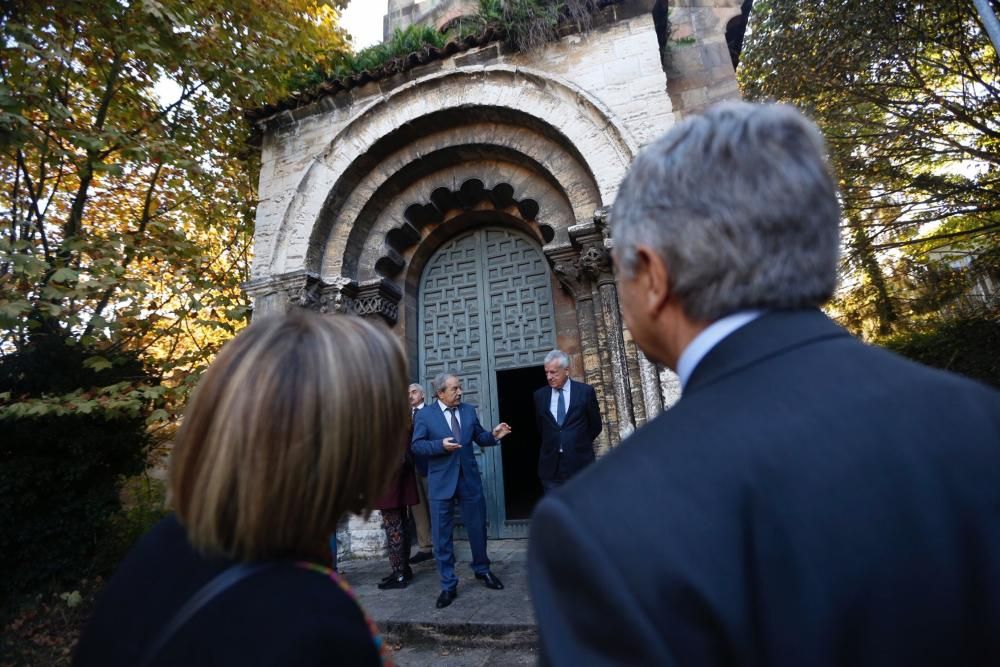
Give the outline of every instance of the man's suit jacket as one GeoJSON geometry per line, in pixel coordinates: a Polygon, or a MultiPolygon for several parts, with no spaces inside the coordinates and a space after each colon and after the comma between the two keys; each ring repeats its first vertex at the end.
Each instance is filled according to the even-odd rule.
{"type": "Polygon", "coordinates": [[[548,385],[534,392],[534,400],[537,426],[541,439],[538,467],[538,478],[545,480],[553,478],[560,463],[559,450],[563,448],[562,463],[567,474],[573,474],[594,461],[593,441],[602,431],[601,419],[595,391],[591,385],[570,380],[570,400],[562,426],[557,423],[550,410],[552,390],[548,385]]]}
{"type": "Polygon", "coordinates": [[[1000,393],[974,382],[921,366],[856,340],[816,310],[766,314],[725,338],[697,365],[679,402],[537,506],[532,522],[528,574],[541,636],[543,663],[563,665],[1000,665],[1000,393]]]}
{"type": "Polygon", "coordinates": [[[483,447],[499,444],[492,434],[481,426],[474,407],[465,403],[460,403],[458,413],[461,429],[460,449],[450,452],[444,451],[443,440],[453,436],[451,426],[436,400],[416,413],[411,444],[412,453],[428,457],[428,497],[432,500],[446,500],[455,496],[460,469],[465,479],[481,487],[481,478],[472,445],[473,441],[483,447]]]}
{"type": "MultiPolygon", "coordinates": [[[[428,457],[413,453],[411,448],[410,452],[416,472],[426,478],[428,474],[428,457]]],[[[412,414],[412,418],[410,432],[410,441],[412,442],[413,427],[416,419],[416,412],[418,412],[424,408],[419,408],[412,414]]],[[[425,403],[423,407],[427,407],[425,403]]]]}

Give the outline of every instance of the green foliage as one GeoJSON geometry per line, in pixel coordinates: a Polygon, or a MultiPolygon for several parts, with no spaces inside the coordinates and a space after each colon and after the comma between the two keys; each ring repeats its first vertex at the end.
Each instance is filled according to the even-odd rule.
{"type": "Polygon", "coordinates": [[[330,65],[346,50],[346,36],[335,26],[336,12],[347,0],[141,0],[37,0],[0,4],[0,308],[0,569],[5,590],[36,585],[48,577],[72,578],[97,565],[99,543],[136,532],[111,521],[119,505],[120,480],[143,469],[151,442],[164,438],[217,349],[249,321],[250,304],[239,286],[248,279],[259,163],[241,111],[291,94],[291,83],[318,63],[330,65]]]}
{"type": "Polygon", "coordinates": [[[460,17],[450,22],[443,32],[427,25],[411,25],[403,29],[398,29],[385,42],[368,47],[353,55],[328,58],[308,72],[294,77],[293,88],[308,89],[332,78],[341,78],[367,71],[375,71],[428,47],[442,47],[449,41],[480,33],[490,28],[499,32],[510,47],[519,51],[534,50],[557,38],[559,27],[567,23],[575,25],[582,31],[588,30],[592,23],[592,14],[598,7],[597,0],[481,0],[476,14],[460,17]]]}
{"type": "Polygon", "coordinates": [[[366,70],[375,70],[395,60],[403,58],[412,53],[428,47],[443,47],[447,41],[447,36],[432,27],[424,25],[412,25],[402,29],[396,29],[390,38],[383,42],[364,49],[355,55],[335,71],[335,75],[341,76],[366,70]]]}
{"type": "MultiPolygon", "coordinates": [[[[39,335],[58,339],[69,348],[90,351],[83,365],[97,372],[134,353],[156,369],[161,402],[151,420],[158,423],[179,413],[191,388],[220,346],[248,322],[250,304],[239,286],[248,279],[256,200],[257,150],[246,143],[250,133],[239,110],[285,96],[296,77],[346,51],[346,38],[335,26],[335,9],[346,1],[285,0],[173,0],[39,2],[0,5],[0,36],[5,48],[0,63],[0,241],[0,357],[23,352],[39,335]]],[[[28,416],[109,411],[114,403],[124,413],[144,404],[154,387],[108,382],[101,393],[93,396],[89,385],[54,389],[24,398],[15,392],[0,396],[0,415],[28,416]]]]}
{"type": "Polygon", "coordinates": [[[520,51],[529,51],[537,49],[558,37],[558,29],[563,23],[574,24],[583,32],[591,27],[593,13],[598,7],[596,0],[558,0],[554,2],[545,0],[481,0],[478,17],[481,22],[501,31],[505,36],[505,41],[510,47],[520,51]]]}
{"type": "Polygon", "coordinates": [[[923,2],[846,0],[818,3],[807,0],[756,0],[738,74],[746,97],[790,102],[809,112],[823,128],[840,181],[844,210],[844,263],[845,289],[837,305],[856,330],[876,339],[896,331],[917,330],[934,317],[934,308],[948,317],[948,298],[961,295],[948,287],[977,280],[973,274],[942,282],[933,278],[948,273],[949,258],[964,254],[973,259],[966,274],[978,270],[978,259],[1000,248],[1000,148],[1000,62],[971,4],[939,0],[923,2]]]}
{"type": "MultiPolygon", "coordinates": [[[[129,410],[103,397],[97,388],[85,400],[93,403],[88,411],[0,416],[0,545],[0,568],[5,573],[0,594],[4,596],[54,580],[69,582],[92,571],[102,541],[119,506],[120,478],[143,471],[150,440],[142,412],[148,401],[139,400],[129,410]]],[[[38,397],[46,391],[63,392],[73,388],[143,383],[150,380],[134,356],[117,356],[107,369],[86,368],[87,351],[64,345],[61,339],[38,337],[31,346],[0,360],[0,391],[25,398],[38,397]]]]}
{"type": "Polygon", "coordinates": [[[1000,336],[1000,322],[983,318],[953,320],[927,331],[896,335],[883,342],[886,347],[902,355],[927,365],[959,373],[984,382],[1000,389],[1000,336]]]}
{"type": "Polygon", "coordinates": [[[141,537],[154,525],[167,516],[169,512],[166,502],[166,483],[143,473],[124,481],[120,495],[122,506],[120,510],[110,517],[108,529],[99,546],[95,559],[94,570],[102,575],[109,574],[133,545],[141,537]]]}
{"type": "Polygon", "coordinates": [[[515,49],[525,51],[536,49],[555,38],[561,11],[566,4],[562,2],[543,2],[539,0],[482,0],[478,17],[486,24],[501,29],[506,36],[506,42],[515,49]]]}

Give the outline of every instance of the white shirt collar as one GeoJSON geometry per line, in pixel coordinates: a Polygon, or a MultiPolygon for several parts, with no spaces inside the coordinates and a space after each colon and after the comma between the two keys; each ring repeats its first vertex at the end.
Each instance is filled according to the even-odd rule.
{"type": "MultiPolygon", "coordinates": [[[[437,402],[441,410],[445,413],[449,410],[451,409],[439,399],[438,398],[437,402]]],[[[457,413],[457,407],[456,409],[456,415],[457,413]]]]}
{"type": "Polygon", "coordinates": [[[745,310],[728,315],[715,321],[699,333],[688,345],[683,351],[677,363],[677,372],[683,390],[699,362],[721,341],[737,330],[761,316],[766,311],[760,310],[745,310]]]}

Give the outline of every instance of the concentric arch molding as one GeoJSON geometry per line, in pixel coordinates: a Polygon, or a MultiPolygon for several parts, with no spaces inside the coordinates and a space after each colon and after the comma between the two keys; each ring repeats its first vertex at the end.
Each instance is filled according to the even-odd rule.
{"type": "MultiPolygon", "coordinates": [[[[258,248],[267,258],[263,263],[271,273],[282,272],[303,264],[311,248],[324,241],[315,231],[329,198],[349,189],[351,182],[344,178],[353,171],[355,180],[378,168],[380,155],[374,150],[386,136],[406,137],[406,128],[420,118],[439,112],[451,110],[459,112],[476,108],[497,110],[512,115],[529,116],[550,136],[557,139],[591,177],[603,203],[611,201],[638,147],[635,140],[605,104],[570,82],[531,69],[502,65],[483,67],[470,67],[435,73],[406,83],[359,109],[350,122],[332,138],[326,151],[308,167],[283,215],[279,229],[267,248],[258,248]]],[[[400,146],[392,145],[385,150],[397,150],[400,146]]]]}

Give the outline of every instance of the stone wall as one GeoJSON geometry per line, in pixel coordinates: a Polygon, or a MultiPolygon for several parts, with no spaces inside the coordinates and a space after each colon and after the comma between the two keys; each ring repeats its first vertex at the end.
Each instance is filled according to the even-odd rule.
{"type": "Polygon", "coordinates": [[[452,20],[461,16],[475,14],[479,6],[478,0],[390,0],[387,9],[388,10],[383,22],[383,39],[387,41],[396,29],[402,29],[415,24],[425,24],[440,28],[452,20]]]}
{"type": "Polygon", "coordinates": [[[741,0],[671,0],[670,19],[673,30],[671,38],[671,67],[668,90],[672,103],[681,116],[698,113],[716,102],[739,97],[739,91],[725,35],[726,27],[729,21],[740,14],[741,0]]]}
{"type": "Polygon", "coordinates": [[[387,544],[385,534],[381,524],[381,513],[374,510],[368,520],[358,515],[350,515],[342,522],[337,531],[338,549],[338,561],[347,560],[353,558],[378,558],[387,555],[387,544]]]}

